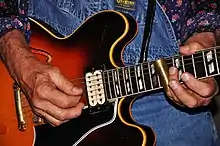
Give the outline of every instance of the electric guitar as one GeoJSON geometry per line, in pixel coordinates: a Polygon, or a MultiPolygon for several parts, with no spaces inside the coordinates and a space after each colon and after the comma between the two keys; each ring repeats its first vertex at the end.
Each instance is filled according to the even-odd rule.
{"type": "Polygon", "coordinates": [[[34,25],[34,27],[30,45],[38,58],[44,60],[46,55],[46,60],[60,69],[64,75],[76,85],[85,89],[83,101],[86,105],[81,116],[57,127],[52,127],[41,118],[35,115],[32,111],[24,95],[18,86],[12,80],[3,64],[0,64],[0,69],[1,73],[0,80],[0,91],[1,95],[0,110],[0,146],[29,146],[33,145],[38,146],[98,146],[126,145],[133,146],[156,146],[156,137],[153,131],[150,127],[138,124],[132,117],[131,108],[138,95],[149,93],[158,90],[166,90],[168,81],[167,76],[167,69],[171,66],[176,66],[182,72],[189,72],[198,78],[202,78],[217,75],[219,74],[219,50],[216,48],[205,50],[189,56],[174,56],[140,64],[128,66],[124,66],[122,54],[127,45],[137,35],[137,23],[131,16],[115,11],[110,10],[97,13],[89,18],[71,35],[63,38],[46,27],[34,19],[30,18],[34,25]]]}

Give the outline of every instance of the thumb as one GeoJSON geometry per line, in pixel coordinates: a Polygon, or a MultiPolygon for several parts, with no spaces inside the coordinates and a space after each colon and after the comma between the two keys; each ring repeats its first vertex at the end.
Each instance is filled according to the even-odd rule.
{"type": "Polygon", "coordinates": [[[82,90],[81,88],[78,88],[75,86],[66,78],[59,72],[54,72],[50,74],[52,82],[54,83],[57,88],[67,94],[72,95],[81,95],[83,91],[82,90]]]}

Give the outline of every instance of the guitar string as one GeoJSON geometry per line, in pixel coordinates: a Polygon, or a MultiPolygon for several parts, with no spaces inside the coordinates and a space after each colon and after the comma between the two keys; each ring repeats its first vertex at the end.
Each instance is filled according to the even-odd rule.
{"type": "MultiPolygon", "coordinates": [[[[148,66],[149,63],[153,63],[151,62],[148,62],[140,64],[130,66],[115,68],[117,69],[112,69],[103,71],[102,74],[106,74],[108,72],[120,70],[124,70],[125,68],[129,68],[133,69],[138,66],[148,65],[146,66],[148,66]]],[[[78,79],[80,83],[80,84],[82,83],[86,83],[79,80],[85,80],[85,79],[89,77],[80,77],[80,78],[69,80],[72,82],[76,82],[78,79]]],[[[180,56],[177,58],[172,57],[167,59],[172,59],[172,58],[177,59],[179,59],[179,63],[183,63],[182,62],[181,58],[182,56],[180,56]]],[[[194,60],[197,59],[203,58],[203,55],[199,56],[194,57],[194,60]]],[[[186,58],[188,59],[184,59],[184,62],[188,61],[192,61],[192,58],[186,58]]],[[[172,61],[167,63],[168,66],[173,64],[174,63],[175,65],[175,62],[172,61]]],[[[201,61],[195,61],[194,64],[203,62],[203,60],[201,61]]],[[[149,70],[149,67],[147,67],[143,69],[143,71],[149,70]]],[[[189,65],[193,65],[193,63],[188,64],[190,63],[186,64],[184,64],[184,66],[189,65]]],[[[220,54],[220,52],[218,53],[213,53],[210,55],[220,54]]],[[[91,76],[90,77],[90,78],[95,77],[98,75],[93,75],[91,76]]],[[[130,74],[135,73],[135,71],[131,71],[130,74]]],[[[106,78],[101,78],[104,79],[108,79],[108,77],[104,77],[106,78]]],[[[98,79],[93,79],[95,80],[91,80],[89,81],[94,81],[98,79]]],[[[183,56],[183,57],[187,57],[189,56],[183,56]]],[[[118,75],[123,75],[119,73],[118,75]]],[[[219,59],[219,58],[220,57],[216,58],[219,59]]],[[[169,60],[165,60],[167,61],[169,60]]],[[[151,67],[150,69],[152,69],[151,67]]],[[[111,75],[110,77],[112,77],[111,75]]]]}
{"type": "MultiPolygon", "coordinates": [[[[194,63],[188,63],[183,65],[186,67],[189,65],[192,65],[194,63]]],[[[81,82],[77,84],[73,84],[76,85],[81,85],[85,84],[85,82],[81,82]]],[[[204,61],[202,61],[195,61],[195,63],[200,63],[204,61]]],[[[106,83],[103,84],[108,84],[113,82],[114,81],[110,81],[106,83]]],[[[111,76],[111,75],[106,79],[111,78],[115,77],[113,76],[111,76]]],[[[119,79],[119,82],[124,81],[124,79],[119,79]]],[[[98,85],[101,83],[96,83],[98,84],[93,84],[92,86],[98,85]]],[[[148,73],[144,73],[144,75],[150,75],[148,73]]],[[[130,78],[137,77],[135,76],[130,76],[130,78]]],[[[150,70],[148,68],[143,71],[150,70]]],[[[97,89],[93,90],[89,90],[92,91],[96,91],[97,89]]],[[[134,71],[132,72],[131,73],[131,74],[136,72],[134,71]]],[[[169,63],[172,64],[173,64],[173,62],[169,63]]],[[[104,78],[100,78],[98,79],[102,79],[104,78]]],[[[195,58],[197,59],[200,57],[195,58]]],[[[118,74],[121,75],[123,74],[118,74]]],[[[97,80],[96,78],[95,80],[97,80]]]]}
{"type": "MultiPolygon", "coordinates": [[[[214,47],[206,48],[206,49],[199,51],[193,54],[193,55],[197,55],[202,53],[200,52],[205,52],[212,51],[216,50],[216,53],[212,53],[212,55],[215,54],[213,55],[218,54],[220,53],[220,52],[217,52],[217,49],[219,51],[220,50],[220,46],[216,46],[214,47]]],[[[175,55],[177,56],[167,57],[163,58],[166,59],[171,59],[175,57],[181,58],[183,56],[184,57],[188,57],[185,55],[175,55]]],[[[139,64],[126,66],[126,67],[130,67],[140,65],[149,64],[147,63],[151,63],[154,61],[149,61],[151,62],[145,62],[140,64],[139,62],[139,64]]],[[[71,81],[79,80],[83,80],[86,78],[84,77],[78,77],[80,78],[72,79],[71,81]]],[[[102,72],[106,72],[111,70],[115,70],[123,68],[126,68],[124,67],[119,67],[119,68],[106,70],[102,72]]],[[[188,60],[186,58],[186,61],[190,60],[192,59],[188,59],[188,60]]],[[[190,54],[189,56],[191,56],[190,54]]],[[[201,56],[203,56],[202,54],[201,56]]]]}
{"type": "MultiPolygon", "coordinates": [[[[109,86],[109,83],[113,83],[113,81],[109,81],[108,83],[104,83],[104,84],[109,86]]],[[[91,85],[91,87],[96,85],[100,85],[102,83],[99,83],[91,85]]],[[[85,82],[82,82],[77,85],[84,85],[85,82]]],[[[119,83],[120,82],[124,81],[124,79],[119,79],[119,83]]],[[[97,89],[93,89],[95,90],[90,90],[91,92],[99,90],[97,89]]],[[[200,63],[204,61],[199,61],[195,63],[200,63]]],[[[130,78],[133,78],[137,76],[135,76],[130,76],[130,78]]],[[[185,64],[185,66],[192,65],[190,64],[185,64]]],[[[87,87],[83,87],[83,88],[85,92],[85,88],[87,87]]],[[[148,73],[143,74],[146,75],[148,75],[148,73]]],[[[111,77],[113,78],[113,76],[108,76],[111,77]]],[[[105,89],[103,88],[98,88],[101,89],[105,89]]],[[[101,77],[100,79],[102,79],[101,77]]],[[[76,85],[75,83],[74,85],[76,85]]],[[[90,87],[89,85],[88,87],[90,87]]]]}
{"type": "MultiPolygon", "coordinates": [[[[46,59],[50,61],[47,62],[50,62],[52,58],[50,54],[42,50],[38,49],[36,49],[32,48],[32,50],[36,51],[34,53],[46,56],[48,58],[46,59]]],[[[207,52],[211,50],[211,51],[219,49],[219,46],[215,46],[217,47],[213,47],[214,49],[205,50],[202,52],[206,51],[207,52]]],[[[176,57],[179,58],[183,56],[181,55],[179,56],[169,57],[166,59],[172,59],[176,57]]],[[[200,56],[194,57],[194,59],[197,59],[201,57],[204,57],[204,55],[202,55],[200,56]]],[[[184,66],[191,65],[192,63],[187,63],[189,64],[184,64],[184,66]]],[[[145,62],[147,63],[143,63],[140,65],[148,64],[150,62],[145,62]]],[[[73,82],[77,80],[81,80],[79,78],[78,79],[72,80],[71,81],[73,82]]],[[[172,60],[171,63],[166,63],[169,65],[174,63],[172,60]]],[[[216,53],[212,53],[212,55],[218,54],[218,52],[214,52],[216,53]]],[[[148,66],[147,68],[146,68],[142,71],[146,70],[149,70],[148,66]]],[[[83,84],[86,82],[80,82],[82,83],[78,83],[79,86],[79,84],[83,84]]],[[[193,61],[192,60],[192,58],[189,58],[188,60],[193,61]]],[[[204,61],[199,61],[199,64],[201,62],[202,62],[204,61]]],[[[131,74],[135,72],[135,71],[129,73],[131,73],[131,74]]],[[[114,77],[110,75],[108,78],[110,77],[114,77]]],[[[186,58],[184,61],[188,61],[187,60],[186,58]]],[[[195,63],[198,63],[198,60],[197,62],[193,62],[195,63]]],[[[148,76],[148,73],[145,73],[145,75],[147,74],[148,76]]],[[[197,54],[199,53],[196,53],[193,55],[197,54]]],[[[136,66],[138,65],[133,65],[136,66]]],[[[135,76],[130,76],[133,77],[135,76]]],[[[80,78],[83,79],[85,78],[80,78]]],[[[115,70],[117,70],[116,68],[115,70]]],[[[119,75],[121,75],[120,73],[119,75]]],[[[95,89],[94,91],[96,91],[95,89]]],[[[218,60],[218,57],[217,58],[218,60]]],[[[120,83],[120,80],[119,81],[120,83]]],[[[94,84],[93,85],[94,87],[94,84]]]]}
{"type": "MultiPolygon", "coordinates": [[[[52,55],[47,52],[44,50],[34,48],[30,47],[32,51],[34,54],[38,54],[41,55],[46,56],[46,60],[47,62],[51,62],[52,58],[52,55]]],[[[209,52],[207,51],[212,51],[216,50],[216,53],[211,54],[213,55],[214,54],[218,54],[217,50],[220,49],[220,46],[214,46],[216,47],[212,47],[202,50],[199,52],[194,53],[193,55],[201,53],[201,51],[205,52],[203,51],[209,52]]],[[[185,55],[178,55],[171,57],[167,57],[163,59],[171,59],[175,57],[179,57],[179,58],[185,55]]],[[[70,80],[73,81],[80,80],[84,80],[85,78],[86,77],[81,77],[79,78],[70,80]]],[[[152,63],[153,61],[151,62],[146,62],[142,63],[143,66],[145,64],[152,63]]],[[[141,64],[137,64],[136,66],[139,65],[141,65],[141,64]]],[[[121,67],[118,69],[123,68],[125,67],[121,67]]],[[[130,66],[126,66],[128,67],[131,67],[132,65],[130,66]]],[[[111,69],[114,70],[118,70],[116,69],[111,69]]],[[[109,71],[111,70],[106,70],[109,71]]],[[[190,54],[189,56],[191,56],[190,54]]],[[[189,60],[191,60],[190,58],[189,60]]],[[[135,65],[133,65],[134,67],[135,65]]]]}
{"type": "MultiPolygon", "coordinates": [[[[26,108],[31,108],[29,107],[29,103],[28,102],[24,102],[27,103],[27,105],[22,106],[22,109],[25,110],[26,108]]],[[[192,65],[192,63],[185,64],[185,66],[192,65]]],[[[200,63],[204,61],[197,61],[195,63],[200,63]]],[[[27,112],[31,111],[32,112],[32,110],[27,111],[27,112]]],[[[100,88],[100,89],[104,89],[104,88],[100,88]]],[[[97,91],[97,89],[93,91],[97,91]]],[[[132,77],[135,77],[135,76],[132,76],[132,77]]],[[[113,98],[114,100],[115,98],[113,98]]],[[[219,59],[219,56],[218,59],[219,59]]],[[[82,83],[83,84],[83,82],[82,83]]],[[[22,102],[23,103],[23,101],[22,102]]],[[[203,57],[203,56],[202,56],[203,57]]],[[[147,73],[148,74],[148,73],[147,73]]],[[[106,83],[107,84],[107,83],[106,83]]],[[[85,88],[85,87],[84,87],[85,88]]],[[[85,89],[84,89],[85,90],[85,89]]],[[[98,95],[98,94],[97,95],[98,95]]],[[[117,97],[116,97],[117,98],[117,97]]]]}
{"type": "MultiPolygon", "coordinates": [[[[23,99],[22,102],[22,112],[24,112],[24,116],[30,117],[28,116],[33,116],[33,114],[32,109],[31,109],[27,100],[25,96],[24,98],[26,99],[26,102],[24,102],[28,105],[23,105],[24,103],[23,99]],[[28,107],[30,108],[27,108],[28,107]],[[28,110],[25,110],[26,109],[28,110]]],[[[32,48],[31,48],[33,53],[41,55],[46,56],[46,60],[47,62],[51,62],[52,58],[52,56],[47,52],[43,50],[32,48]]],[[[211,50],[211,51],[215,50],[217,52],[211,54],[213,55],[218,54],[217,49],[219,49],[220,46],[214,46],[216,47],[211,47],[215,49],[213,49],[203,50],[207,52],[207,51],[211,50]]],[[[82,78],[78,78],[70,81],[74,82],[81,80],[82,80],[86,79],[83,77],[82,78]]],[[[140,65],[144,66],[143,65],[147,64],[147,66],[152,62],[148,62],[144,63],[141,64],[135,65],[133,66],[135,67],[137,66],[140,65]]],[[[176,56],[167,58],[167,59],[171,59],[172,61],[173,57],[175,60],[175,57],[180,58],[183,56],[181,54],[180,56],[176,56]]],[[[185,68],[188,65],[192,65],[193,63],[187,63],[189,64],[184,64],[185,68]]],[[[204,55],[197,57],[193,58],[193,59],[197,59],[201,57],[204,57],[204,55]]],[[[167,65],[169,65],[174,63],[176,62],[171,61],[171,63],[167,63],[167,65]]],[[[147,68],[143,69],[143,71],[149,70],[148,66],[147,68]]],[[[78,83],[81,84],[85,84],[85,82],[80,82],[82,83],[78,83]]],[[[194,63],[199,63],[204,61],[197,62],[199,61],[195,62],[194,63]]],[[[109,76],[108,78],[107,76],[107,79],[111,77],[113,78],[113,76],[109,76]]],[[[192,61],[192,58],[190,58],[188,60],[192,61]]],[[[131,74],[135,72],[135,71],[131,72],[129,73],[131,74]]],[[[104,72],[104,73],[108,71],[109,70],[105,71],[104,72]]],[[[186,60],[183,61],[187,61],[187,58],[186,60]]],[[[121,69],[120,67],[118,70],[121,69]]],[[[120,73],[118,76],[121,75],[120,73]]],[[[194,53],[197,54],[199,53],[194,53]]],[[[116,70],[118,69],[113,69],[116,70]]],[[[133,77],[135,76],[130,76],[133,77]]],[[[119,81],[120,83],[120,78],[119,81]]],[[[180,60],[179,62],[181,62],[180,60]]],[[[217,63],[219,63],[218,61],[217,63]]],[[[218,57],[217,58],[218,60],[218,57]]],[[[147,74],[148,76],[148,73],[147,74]]]]}
{"type": "MultiPolygon", "coordinates": [[[[109,75],[109,77],[106,77],[102,78],[102,77],[94,79],[88,81],[86,82],[91,82],[96,81],[99,79],[104,79],[102,80],[109,79],[110,79],[114,77],[112,74],[112,71],[109,75]]],[[[83,81],[80,81],[76,82],[75,78],[74,80],[70,80],[72,83],[78,83],[73,85],[79,85],[87,83],[83,81]]],[[[187,68],[187,66],[189,66],[193,65],[193,63],[184,63],[184,67],[187,68]]],[[[202,63],[205,61],[202,60],[200,61],[194,61],[194,64],[202,63]]],[[[170,62],[167,63],[168,66],[177,63],[172,61],[170,62]]],[[[136,71],[131,71],[129,74],[133,75],[129,77],[131,77],[131,78],[136,76],[133,76],[135,72],[136,71]]],[[[193,60],[199,59],[204,57],[202,56],[198,56],[193,58],[195,59],[193,60]]],[[[121,68],[117,69],[113,69],[111,70],[116,71],[121,69],[121,71],[125,69],[124,68],[121,68]]],[[[149,71],[149,68],[147,67],[143,69],[143,72],[146,71],[149,71]]],[[[185,59],[184,62],[188,61],[192,61],[192,57],[191,59],[189,58],[190,59],[185,59]]],[[[121,76],[124,75],[122,74],[124,73],[120,73],[116,75],[121,76]]],[[[94,75],[90,76],[90,79],[91,78],[96,76],[97,78],[97,75],[94,75]]],[[[85,78],[81,78],[81,80],[84,80],[89,77],[84,77],[85,78]]],[[[107,73],[107,71],[104,71],[103,74],[106,75],[107,73]]],[[[139,65],[134,65],[134,67],[132,67],[133,69],[139,65]]],[[[144,73],[144,75],[149,75],[149,73],[147,72],[148,73],[144,73]]],[[[97,84],[93,84],[92,86],[98,85],[99,83],[97,84]]],[[[109,83],[111,83],[114,81],[109,81],[109,83]]],[[[179,62],[180,63],[182,63],[180,59],[179,62]]],[[[215,53],[211,54],[213,55],[214,54],[215,56],[215,53]]],[[[122,79],[119,81],[123,80],[125,79],[122,79]]],[[[219,59],[219,58],[220,57],[216,58],[219,59]]],[[[182,65],[179,66],[182,67],[182,65]]],[[[101,76],[100,73],[99,75],[101,76]]],[[[172,59],[171,57],[170,59],[172,59]]],[[[151,67],[150,69],[152,69],[151,67]]],[[[80,80],[79,78],[78,80],[80,80]]],[[[216,62],[215,63],[216,65],[216,62]]]]}

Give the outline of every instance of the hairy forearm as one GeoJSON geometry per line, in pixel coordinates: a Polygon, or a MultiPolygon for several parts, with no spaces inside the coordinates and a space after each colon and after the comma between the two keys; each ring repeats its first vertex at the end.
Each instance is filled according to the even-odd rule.
{"type": "Polygon", "coordinates": [[[20,31],[16,30],[12,30],[0,38],[0,53],[3,63],[4,63],[13,79],[18,82],[18,78],[22,77],[23,76],[23,72],[27,72],[28,71],[27,64],[29,61],[34,59],[34,55],[31,52],[25,39],[23,35],[20,31]]]}

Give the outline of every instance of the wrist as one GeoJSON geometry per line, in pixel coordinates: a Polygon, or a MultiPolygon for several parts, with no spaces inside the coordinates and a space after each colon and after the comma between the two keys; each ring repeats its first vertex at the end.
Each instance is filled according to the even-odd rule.
{"type": "Polygon", "coordinates": [[[0,42],[0,52],[3,63],[4,63],[13,79],[17,81],[22,76],[23,72],[29,72],[26,69],[29,64],[36,59],[29,48],[29,47],[23,35],[20,31],[16,30],[13,30],[1,37],[0,42]]]}

